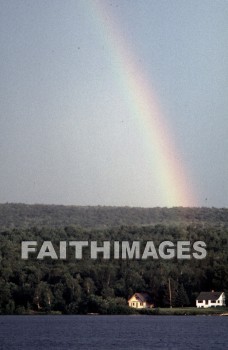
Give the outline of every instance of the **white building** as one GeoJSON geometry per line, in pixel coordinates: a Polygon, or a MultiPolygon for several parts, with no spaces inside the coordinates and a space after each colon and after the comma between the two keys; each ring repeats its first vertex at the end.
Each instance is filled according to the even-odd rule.
{"type": "Polygon", "coordinates": [[[210,292],[201,292],[197,298],[196,301],[196,306],[199,308],[203,307],[204,308],[221,306],[225,306],[225,296],[224,292],[216,292],[212,291],[210,292]]]}

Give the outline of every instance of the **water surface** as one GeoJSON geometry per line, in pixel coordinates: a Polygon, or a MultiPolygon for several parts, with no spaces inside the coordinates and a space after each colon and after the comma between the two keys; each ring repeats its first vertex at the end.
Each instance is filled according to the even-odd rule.
{"type": "Polygon", "coordinates": [[[0,316],[0,349],[5,350],[38,350],[45,349],[56,350],[65,349],[70,350],[74,349],[87,350],[110,350],[115,349],[122,350],[171,349],[175,350],[196,349],[219,349],[223,350],[227,348],[228,340],[228,317],[212,316],[120,316],[62,316],[0,316]]]}

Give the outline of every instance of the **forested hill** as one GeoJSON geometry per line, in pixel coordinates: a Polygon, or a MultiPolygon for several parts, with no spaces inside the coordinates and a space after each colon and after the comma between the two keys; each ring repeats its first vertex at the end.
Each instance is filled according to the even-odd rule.
{"type": "MultiPolygon", "coordinates": [[[[154,208],[150,209],[122,207],[87,207],[13,204],[0,204],[0,314],[49,313],[85,314],[89,313],[112,314],[133,312],[127,305],[127,300],[133,293],[145,291],[151,294],[156,307],[195,305],[195,300],[200,291],[224,291],[228,300],[228,209],[204,208],[154,208]],[[70,245],[69,241],[97,241],[99,245],[110,240],[112,248],[110,259],[103,259],[101,255],[96,259],[91,258],[90,245],[86,248],[82,259],[75,257],[74,246],[70,245]],[[190,241],[192,254],[194,242],[199,241],[205,242],[207,255],[201,259],[197,259],[191,254],[190,258],[178,259],[177,250],[178,241],[190,241]],[[135,241],[140,243],[140,256],[133,259],[122,257],[113,259],[113,242],[125,242],[129,242],[131,247],[135,241]],[[37,256],[44,241],[52,241],[56,257],[47,256],[40,260],[37,256]],[[169,240],[173,246],[174,256],[166,259],[159,255],[160,243],[169,240]],[[37,242],[37,252],[30,252],[28,259],[22,259],[22,249],[20,244],[24,241],[37,242]],[[141,258],[147,241],[153,242],[158,255],[141,258]],[[60,242],[66,242],[66,258],[60,256],[60,242]]],[[[168,250],[163,253],[169,254],[168,250]]]]}
{"type": "Polygon", "coordinates": [[[90,228],[100,228],[124,225],[152,225],[161,223],[165,224],[184,223],[203,223],[224,225],[228,224],[228,208],[185,208],[181,207],[165,208],[144,208],[122,207],[90,206],[74,206],[52,205],[30,205],[22,204],[8,203],[6,204],[0,204],[0,228],[6,228],[40,226],[58,227],[62,226],[73,225],[90,228]]]}

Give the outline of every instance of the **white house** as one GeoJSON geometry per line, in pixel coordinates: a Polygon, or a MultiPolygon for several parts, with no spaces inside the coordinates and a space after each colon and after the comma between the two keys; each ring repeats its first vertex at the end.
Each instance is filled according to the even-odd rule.
{"type": "Polygon", "coordinates": [[[148,308],[153,308],[154,306],[152,299],[149,293],[141,292],[143,293],[135,293],[128,301],[129,308],[130,307],[139,309],[148,308]]]}
{"type": "Polygon", "coordinates": [[[204,308],[221,306],[225,306],[225,296],[224,292],[218,292],[213,291],[209,292],[201,292],[197,298],[196,299],[196,306],[199,308],[204,308]]]}

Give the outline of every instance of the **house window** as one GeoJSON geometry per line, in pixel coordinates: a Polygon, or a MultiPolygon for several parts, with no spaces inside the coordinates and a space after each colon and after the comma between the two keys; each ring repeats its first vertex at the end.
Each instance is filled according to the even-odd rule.
{"type": "Polygon", "coordinates": [[[219,303],[220,303],[220,300],[216,301],[219,303]]]}
{"type": "Polygon", "coordinates": [[[138,301],[136,304],[136,307],[138,307],[138,301]]]}
{"type": "Polygon", "coordinates": [[[216,301],[211,300],[211,303],[216,303],[216,301]]]}
{"type": "Polygon", "coordinates": [[[133,302],[132,305],[133,306],[136,304],[133,302]]]}
{"type": "Polygon", "coordinates": [[[144,303],[140,302],[140,306],[143,306],[143,304],[144,303]]]}

